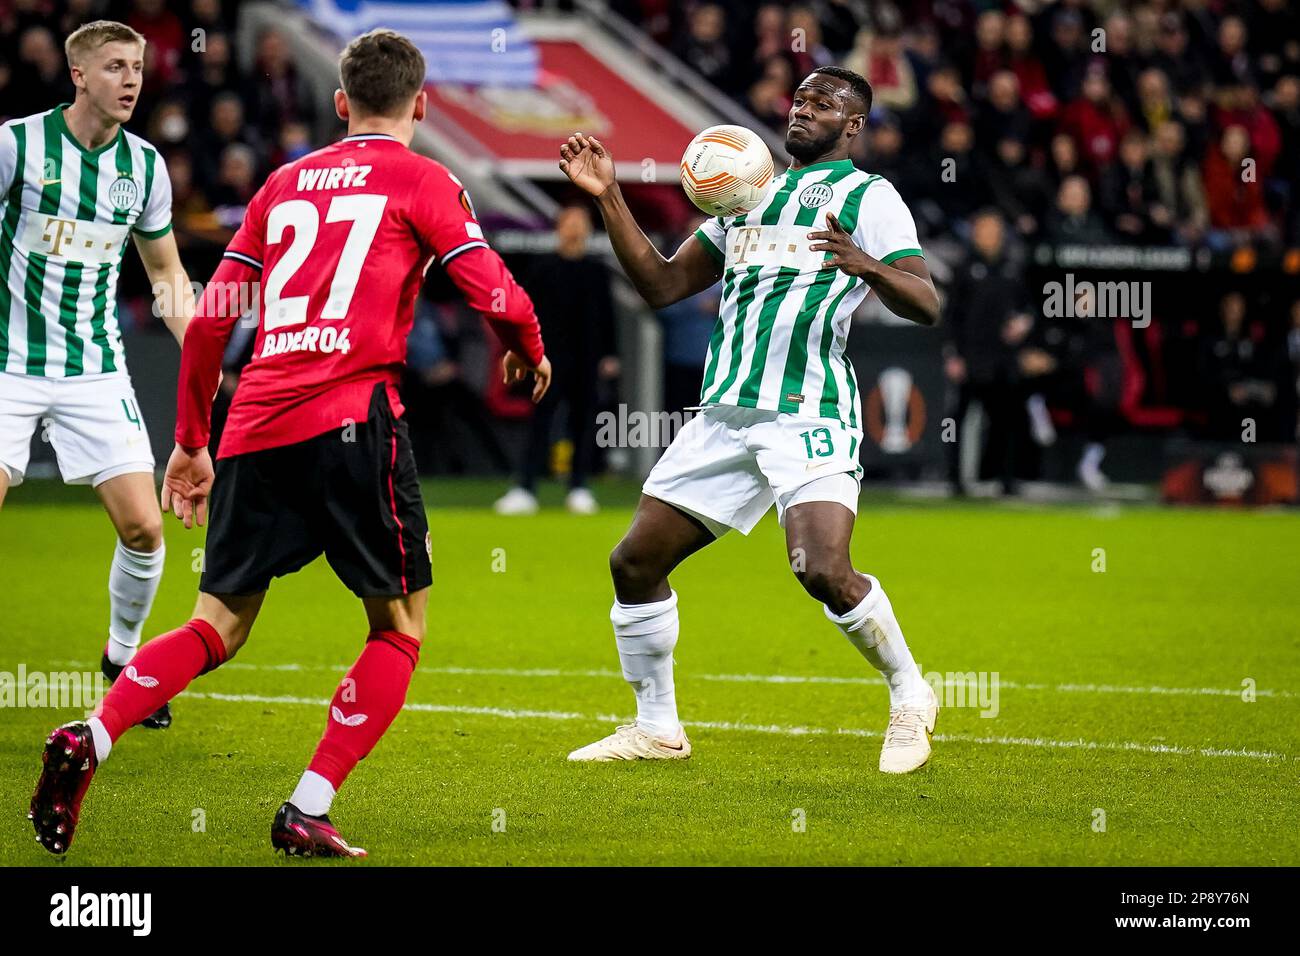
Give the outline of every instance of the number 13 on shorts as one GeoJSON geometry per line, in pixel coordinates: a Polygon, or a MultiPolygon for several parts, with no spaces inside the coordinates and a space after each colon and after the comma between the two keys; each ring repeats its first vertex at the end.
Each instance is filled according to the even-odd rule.
{"type": "Polygon", "coordinates": [[[812,430],[801,432],[800,436],[804,442],[807,459],[831,457],[834,453],[833,441],[830,429],[826,427],[820,427],[812,430]]]}

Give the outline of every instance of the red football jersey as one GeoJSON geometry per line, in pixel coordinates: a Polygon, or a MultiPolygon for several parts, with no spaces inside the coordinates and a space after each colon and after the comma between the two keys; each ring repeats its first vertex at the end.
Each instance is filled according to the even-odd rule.
{"type": "Polygon", "coordinates": [[[531,302],[487,244],[464,187],[445,167],[384,134],[353,135],[276,170],[250,202],[242,225],[199,304],[183,345],[177,441],[190,448],[206,443],[221,353],[240,310],[231,290],[251,278],[260,282],[257,306],[244,320],[258,322],[252,360],[242,371],[223,434],[219,458],[295,443],[364,419],[375,383],[386,382],[395,414],[403,412],[397,392],[415,301],[426,269],[436,261],[464,291],[471,305],[483,313],[506,344],[535,366],[542,359],[542,344],[531,302]]]}

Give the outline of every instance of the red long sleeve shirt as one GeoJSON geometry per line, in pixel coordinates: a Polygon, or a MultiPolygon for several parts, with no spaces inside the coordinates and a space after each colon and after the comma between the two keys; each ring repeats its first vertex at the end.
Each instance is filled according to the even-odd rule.
{"type": "Polygon", "coordinates": [[[254,351],[232,403],[217,457],[226,457],[296,443],[366,418],[374,385],[385,382],[395,414],[403,411],[397,390],[416,298],[425,270],[436,261],[463,292],[470,306],[483,314],[505,345],[535,366],[544,355],[540,331],[531,300],[486,241],[464,187],[446,168],[383,134],[354,135],[276,170],[250,203],[243,223],[202,296],[184,339],[178,393],[177,443],[191,448],[208,443],[211,411],[225,346],[237,321],[257,322],[254,351]]]}

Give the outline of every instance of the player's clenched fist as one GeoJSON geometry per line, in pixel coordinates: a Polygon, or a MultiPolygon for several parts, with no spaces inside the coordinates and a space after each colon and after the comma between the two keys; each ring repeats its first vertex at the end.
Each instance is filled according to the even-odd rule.
{"type": "Polygon", "coordinates": [[[592,195],[598,197],[615,182],[615,172],[612,158],[604,146],[596,139],[579,132],[570,136],[560,149],[561,157],[559,167],[575,185],[592,195]]]}

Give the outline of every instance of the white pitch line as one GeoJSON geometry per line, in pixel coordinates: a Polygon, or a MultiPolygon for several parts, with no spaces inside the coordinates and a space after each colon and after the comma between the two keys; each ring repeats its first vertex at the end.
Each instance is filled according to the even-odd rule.
{"type": "MultiPolygon", "coordinates": [[[[1244,688],[1130,686],[1106,684],[1018,682],[998,677],[998,689],[1095,694],[1142,694],[1168,696],[1212,696],[1240,698],[1244,688]]],[[[494,668],[444,666],[440,667],[417,667],[417,673],[447,676],[491,676],[529,678],[579,678],[622,679],[621,672],[611,669],[494,668]]],[[[736,683],[852,685],[884,686],[883,678],[821,675],[702,674],[679,670],[679,676],[689,680],[736,683]]],[[[233,661],[222,665],[221,669],[276,672],[344,672],[349,668],[345,665],[265,664],[233,661]]],[[[1300,692],[1262,688],[1254,691],[1256,698],[1296,699],[1300,692]]],[[[85,661],[50,661],[53,665],[85,668],[93,666],[85,661]]],[[[945,686],[970,686],[957,680],[945,681],[945,686]]]]}
{"type": "MultiPolygon", "coordinates": [[[[1236,757],[1260,760],[1289,760],[1297,758],[1276,752],[1223,748],[1205,748],[1126,741],[1116,742],[1001,736],[982,736],[958,734],[939,734],[934,737],[936,741],[1052,749],[1071,749],[1117,751],[1211,757],[1236,757]]],[[[573,712],[532,710],[419,703],[407,703],[403,708],[414,712],[488,716],[510,719],[531,719],[601,723],[619,723],[627,718],[616,715],[590,715],[573,712]]],[[[690,721],[691,729],[705,729],[729,732],[758,733],[786,736],[826,735],[877,738],[883,736],[882,732],[864,729],[752,724],[726,721],[690,721]]],[[[330,705],[329,699],[186,691],[183,697],[224,702],[301,705],[325,708],[330,705]]]]}

